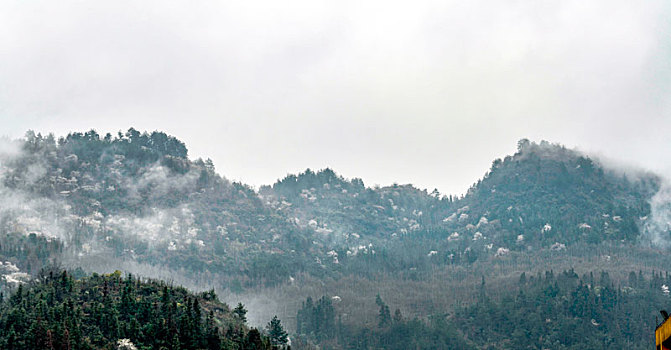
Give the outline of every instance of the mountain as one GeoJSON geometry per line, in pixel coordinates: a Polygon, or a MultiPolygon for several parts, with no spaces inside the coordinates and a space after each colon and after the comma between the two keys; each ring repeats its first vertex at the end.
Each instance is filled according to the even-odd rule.
{"type": "Polygon", "coordinates": [[[315,173],[309,169],[298,175],[290,175],[274,184],[260,188],[260,193],[272,206],[280,208],[285,205],[284,211],[300,226],[313,228],[316,232],[322,234],[329,243],[336,244],[363,236],[373,238],[388,239],[393,236],[417,230],[423,226],[433,224],[428,216],[423,216],[423,212],[430,213],[441,206],[441,200],[409,185],[378,188],[367,188],[361,179],[346,180],[328,168],[315,173]]]}
{"type": "MultiPolygon", "coordinates": [[[[316,172],[309,170],[298,175],[290,175],[273,185],[260,188],[260,193],[270,205],[282,210],[300,226],[313,229],[326,249],[334,249],[330,255],[339,258],[339,262],[358,251],[372,244],[386,250],[394,249],[394,242],[416,243],[422,247],[432,247],[425,254],[433,253],[434,259],[473,261],[479,258],[535,249],[561,250],[576,244],[596,244],[608,241],[636,243],[641,237],[641,229],[651,212],[650,201],[660,187],[661,179],[652,173],[636,173],[634,178],[605,168],[587,156],[561,146],[544,142],[537,144],[522,139],[516,154],[493,162],[491,170],[461,198],[442,196],[436,192],[428,193],[408,185],[366,188],[360,179],[345,180],[329,169],[316,172]],[[427,236],[430,242],[422,241],[427,236]]],[[[407,252],[407,244],[402,251],[407,252]]]]}
{"type": "Polygon", "coordinates": [[[608,240],[635,241],[640,235],[641,220],[650,214],[649,201],[659,188],[660,179],[651,174],[630,178],[609,172],[586,156],[557,145],[521,141],[517,154],[493,162],[492,169],[461,198],[446,197],[407,185],[367,188],[361,179],[345,179],[330,169],[292,174],[270,186],[262,186],[258,192],[240,183],[232,183],[215,173],[212,161],[190,160],[184,143],[161,132],[143,133],[131,129],[124,134],[99,136],[95,131],[73,133],[62,139],[30,133],[2,155],[2,192],[14,202],[0,212],[9,247],[34,232],[33,241],[44,240],[41,256],[32,257],[23,267],[34,274],[47,259],[44,250],[74,265],[116,264],[119,260],[187,272],[194,279],[208,279],[214,274],[231,288],[261,284],[272,285],[284,282],[292,275],[306,273],[321,277],[344,272],[340,263],[355,255],[391,249],[409,237],[430,237],[438,257],[471,261],[482,254],[497,255],[511,250],[556,249],[576,243],[596,243],[608,240]]]}
{"type": "MultiPolygon", "coordinates": [[[[311,251],[305,233],[272,208],[265,205],[250,187],[229,181],[216,174],[210,161],[188,160],[185,144],[161,132],[143,133],[131,129],[124,134],[99,136],[96,132],[74,133],[60,139],[28,133],[26,137],[7,146],[2,158],[2,192],[9,203],[0,210],[2,230],[10,241],[31,235],[62,244],[46,250],[54,252],[54,259],[95,269],[104,269],[122,263],[121,268],[132,269],[128,262],[160,267],[168,271],[188,271],[191,279],[210,278],[213,272],[222,276],[236,274],[238,282],[253,279],[254,283],[278,283],[274,276],[264,273],[269,255],[283,256],[282,261],[296,261],[311,251]]],[[[39,270],[39,264],[20,263],[20,267],[34,273],[39,270]]]]}
{"type": "MultiPolygon", "coordinates": [[[[381,298],[403,315],[397,326],[415,342],[395,342],[422,349],[441,345],[419,342],[421,332],[436,332],[450,324],[451,336],[440,343],[479,347],[475,332],[452,325],[462,308],[482,302],[479,290],[487,290],[492,304],[506,311],[516,294],[524,289],[517,284],[522,272],[532,275],[546,271],[609,272],[614,290],[628,286],[630,272],[652,275],[670,265],[671,259],[649,236],[654,233],[658,239],[669,235],[659,223],[665,208],[658,201],[663,182],[657,174],[613,168],[577,151],[543,141],[539,143],[521,140],[515,154],[493,161],[491,169],[462,196],[445,195],[416,188],[410,184],[367,187],[361,179],[345,179],[330,168],[288,176],[257,190],[219,175],[210,160],[189,159],[186,144],[162,132],[140,132],[132,128],[124,133],[101,135],[94,131],[75,132],[61,138],[28,132],[25,138],[0,143],[0,246],[0,290],[9,291],[35,278],[45,266],[61,265],[73,270],[80,267],[82,275],[118,270],[169,280],[199,290],[216,289],[226,300],[241,300],[250,306],[250,323],[261,324],[277,313],[295,335],[311,327],[300,325],[298,314],[307,298],[331,300],[341,333],[359,340],[358,330],[379,340],[368,345],[389,348],[393,334],[379,324],[381,298]]],[[[342,346],[342,338],[318,338],[319,326],[296,340],[342,346]]],[[[648,293],[660,294],[662,279],[652,278],[648,293]]],[[[576,282],[555,296],[568,295],[581,285],[576,282]]],[[[637,304],[641,307],[657,308],[649,302],[637,304]]]]}
{"type": "Polygon", "coordinates": [[[477,224],[473,219],[485,217],[499,220],[508,244],[516,243],[514,233],[524,234],[524,245],[548,246],[556,241],[567,244],[582,242],[596,243],[605,240],[620,240],[635,241],[640,234],[641,223],[650,213],[650,199],[660,188],[660,178],[653,174],[642,174],[629,178],[605,168],[589,157],[563,147],[545,142],[538,144],[522,140],[519,144],[517,153],[502,160],[494,161],[490,172],[470,189],[463,203],[468,206],[472,224],[477,224]]]}

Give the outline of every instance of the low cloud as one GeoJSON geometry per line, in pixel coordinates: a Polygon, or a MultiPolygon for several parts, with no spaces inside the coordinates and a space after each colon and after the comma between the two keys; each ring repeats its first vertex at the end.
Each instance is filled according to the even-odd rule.
{"type": "Polygon", "coordinates": [[[624,1],[499,2],[483,1],[418,1],[407,3],[340,1],[264,1],[195,3],[182,1],[145,2],[105,1],[88,4],[66,0],[57,3],[10,1],[0,3],[0,115],[5,132],[18,136],[27,129],[49,130],[60,134],[93,127],[103,132],[129,128],[161,129],[187,142],[194,156],[211,157],[229,178],[256,185],[268,184],[288,173],[329,166],[348,176],[358,176],[370,184],[413,183],[422,188],[439,188],[442,193],[462,193],[491,165],[491,160],[512,153],[519,138],[548,139],[592,152],[596,151],[652,168],[668,163],[668,152],[646,152],[669,149],[669,95],[671,76],[668,57],[671,8],[662,0],[639,3],[624,1]]]}
{"type": "Polygon", "coordinates": [[[644,223],[641,238],[644,243],[659,248],[665,249],[671,247],[671,182],[665,179],[660,189],[652,198],[650,202],[651,208],[651,213],[644,223]]]}

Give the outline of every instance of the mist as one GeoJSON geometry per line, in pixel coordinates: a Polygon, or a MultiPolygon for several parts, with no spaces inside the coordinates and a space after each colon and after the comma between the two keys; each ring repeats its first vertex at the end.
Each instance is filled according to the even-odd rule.
{"type": "MultiPolygon", "coordinates": [[[[671,6],[665,1],[494,1],[419,0],[414,2],[293,0],[276,2],[266,0],[201,2],[176,1],[0,1],[0,299],[19,286],[32,288],[43,282],[44,272],[64,269],[75,277],[116,271],[184,286],[195,292],[214,290],[231,307],[242,301],[248,310],[248,326],[263,327],[277,314],[294,338],[319,347],[348,348],[360,337],[372,348],[403,335],[408,348],[524,347],[580,348],[607,339],[610,347],[623,348],[643,339],[654,318],[646,313],[669,301],[671,256],[671,167],[671,6]],[[497,327],[482,327],[482,309],[494,320],[517,314],[497,327]],[[320,308],[302,310],[307,297],[324,302],[320,308]],[[318,327],[318,318],[333,322],[327,333],[318,327]],[[541,309],[523,301],[526,297],[545,303],[541,309]],[[583,335],[568,338],[566,328],[583,335]]],[[[25,309],[38,324],[16,334],[42,329],[41,305],[25,309]]],[[[45,320],[57,341],[66,322],[45,320]]],[[[231,335],[223,326],[230,315],[220,303],[222,339],[231,335]]],[[[0,325],[11,302],[0,304],[0,325]]],[[[250,330],[238,322],[239,340],[250,330]]],[[[0,344],[10,344],[14,339],[0,333],[0,344]]],[[[134,314],[118,318],[124,322],[137,319],[134,314]]]]}
{"type": "Polygon", "coordinates": [[[105,1],[94,4],[7,1],[0,5],[0,51],[0,119],[4,125],[2,133],[16,138],[29,128],[62,134],[83,128],[114,132],[132,127],[149,130],[163,129],[188,143],[193,157],[210,157],[228,178],[258,187],[302,170],[330,167],[348,177],[361,177],[368,184],[410,183],[447,194],[461,194],[489,168],[491,160],[512,153],[519,138],[552,140],[593,153],[597,152],[660,172],[669,161],[669,83],[669,6],[663,1],[647,1],[641,4],[623,1],[497,2],[418,1],[411,5],[382,2],[267,1],[200,3],[179,1],[147,2],[105,1]]]}
{"type": "Polygon", "coordinates": [[[671,186],[668,179],[664,179],[659,190],[650,201],[651,209],[651,213],[648,218],[644,218],[645,222],[643,226],[643,232],[642,241],[654,247],[662,249],[668,249],[671,245],[671,186]]]}

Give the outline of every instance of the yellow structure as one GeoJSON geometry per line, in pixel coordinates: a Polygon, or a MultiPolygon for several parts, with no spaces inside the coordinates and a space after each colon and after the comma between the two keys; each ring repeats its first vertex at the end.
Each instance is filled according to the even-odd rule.
{"type": "Polygon", "coordinates": [[[660,325],[658,325],[655,331],[656,345],[656,350],[671,350],[671,317],[664,320],[660,325]]]}

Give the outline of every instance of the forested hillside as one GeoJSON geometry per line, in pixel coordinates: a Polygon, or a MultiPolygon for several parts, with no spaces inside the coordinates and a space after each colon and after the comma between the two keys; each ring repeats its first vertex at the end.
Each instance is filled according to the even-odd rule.
{"type": "Polygon", "coordinates": [[[0,212],[2,228],[7,240],[2,246],[18,246],[25,236],[35,235],[33,241],[46,239],[46,247],[28,261],[21,259],[17,262],[20,269],[35,273],[46,260],[55,258],[99,269],[114,268],[113,264],[135,262],[188,272],[194,278],[216,274],[222,276],[235,275],[237,281],[254,284],[277,283],[280,273],[267,273],[268,255],[275,255],[298,271],[309,268],[311,247],[305,233],[271,208],[265,205],[251,188],[239,183],[232,183],[216,174],[210,161],[188,160],[185,144],[161,132],[143,133],[131,129],[124,134],[99,136],[96,132],[74,133],[60,139],[28,133],[25,139],[8,144],[2,158],[2,193],[9,202],[0,212]],[[51,242],[63,242],[68,247],[63,254],[61,245],[51,242]]]}
{"type": "MultiPolygon", "coordinates": [[[[501,160],[495,160],[490,171],[462,197],[444,196],[435,191],[428,193],[408,185],[367,188],[360,179],[346,180],[327,169],[319,172],[307,171],[296,176],[291,174],[271,187],[262,187],[260,193],[269,204],[280,208],[300,226],[313,230],[322,254],[321,261],[334,262],[347,266],[353,256],[374,251],[385,255],[374,270],[383,268],[395,270],[424,262],[423,255],[440,264],[470,264],[477,260],[504,256],[516,251],[524,252],[543,250],[561,251],[572,245],[600,244],[606,242],[635,244],[641,239],[641,229],[650,215],[650,200],[660,187],[660,178],[650,173],[638,173],[633,177],[604,168],[588,157],[563,147],[545,142],[538,144],[523,140],[518,145],[518,153],[501,160]]],[[[370,260],[381,260],[375,257],[368,257],[366,265],[370,267],[370,260]]],[[[353,262],[358,267],[351,270],[362,271],[361,266],[353,262]]]]}
{"type": "MultiPolygon", "coordinates": [[[[99,135],[96,131],[76,132],[60,138],[28,132],[23,139],[1,142],[0,161],[0,288],[5,295],[35,280],[44,267],[63,265],[82,276],[119,270],[148,277],[167,279],[200,290],[216,289],[226,300],[259,303],[247,316],[260,326],[277,313],[291,331],[303,335],[296,347],[315,345],[357,348],[392,348],[395,343],[419,348],[446,347],[513,347],[522,337],[497,343],[494,339],[518,329],[475,331],[471,315],[484,306],[507,311],[527,306],[516,304],[518,291],[537,300],[554,276],[518,286],[520,272],[530,276],[547,271],[572,271],[580,276],[598,269],[608,274],[621,301],[648,294],[655,303],[639,304],[639,319],[649,323],[658,308],[661,283],[655,276],[647,289],[627,284],[631,270],[650,277],[653,270],[666,271],[671,261],[668,252],[648,238],[651,228],[659,241],[670,238],[657,216],[667,210],[653,199],[662,186],[662,178],[652,173],[609,168],[586,155],[557,144],[520,140],[516,154],[494,161],[490,170],[462,196],[447,195],[402,184],[368,186],[360,179],[346,179],[331,169],[307,170],[258,189],[231,181],[216,172],[211,160],[189,159],[186,144],[162,132],[141,132],[131,128],[125,133],[99,135]],[[332,302],[336,328],[325,330],[305,320],[308,297],[332,302]],[[380,304],[391,305],[390,320],[389,327],[379,327],[380,304]],[[496,293],[484,300],[480,294],[482,277],[496,293]],[[435,334],[429,341],[420,334],[435,334]]],[[[566,299],[591,282],[582,278],[562,287],[542,304],[562,309],[567,320],[577,316],[566,312],[566,299]]],[[[628,344],[631,334],[608,329],[616,344],[628,344]]],[[[603,289],[586,288],[595,301],[603,289]]],[[[529,338],[528,344],[548,344],[529,338]]]]}
{"type": "Polygon", "coordinates": [[[634,241],[639,237],[641,224],[650,213],[650,199],[659,189],[660,179],[652,174],[625,174],[606,169],[588,157],[560,146],[542,142],[538,144],[523,140],[518,143],[518,153],[501,160],[495,160],[489,173],[471,188],[463,203],[468,206],[472,216],[493,218],[500,221],[503,235],[507,235],[507,243],[513,246],[518,238],[511,233],[524,234],[522,246],[547,247],[556,242],[571,244],[579,242],[597,243],[606,240],[619,240],[634,241]]]}
{"type": "Polygon", "coordinates": [[[522,274],[516,287],[499,300],[492,300],[484,290],[475,304],[457,310],[453,322],[482,349],[612,349],[649,349],[654,347],[654,330],[657,324],[654,313],[656,309],[669,304],[668,286],[671,281],[669,275],[655,272],[649,275],[631,271],[626,281],[614,282],[606,271],[593,271],[579,276],[573,269],[558,273],[548,271],[534,275],[522,274]]]}
{"type": "Polygon", "coordinates": [[[104,275],[94,274],[88,278],[75,279],[66,272],[43,271],[34,282],[20,286],[11,296],[0,304],[0,347],[4,349],[48,350],[59,349],[217,349],[275,349],[283,345],[263,335],[256,329],[250,329],[245,325],[244,308],[233,310],[218,301],[214,290],[195,295],[182,288],[151,280],[142,281],[131,276],[122,277],[120,272],[104,275]]]}
{"type": "Polygon", "coordinates": [[[324,297],[315,302],[311,297],[303,302],[297,314],[297,332],[304,341],[319,343],[327,348],[384,349],[609,349],[648,349],[654,347],[654,330],[657,322],[650,310],[669,303],[669,287],[671,279],[668,273],[654,272],[650,275],[631,271],[626,281],[615,283],[607,272],[591,271],[580,276],[571,268],[559,273],[551,271],[535,274],[522,273],[515,285],[505,292],[492,292],[483,278],[476,293],[476,302],[458,307],[451,313],[438,313],[425,320],[405,317],[398,308],[391,312],[393,305],[387,305],[378,295],[373,303],[378,310],[374,324],[363,327],[348,326],[340,321],[343,315],[338,313],[331,299],[324,297]]]}
{"type": "Polygon", "coordinates": [[[60,257],[75,264],[97,264],[104,256],[109,264],[124,260],[188,272],[193,277],[218,275],[230,288],[281,283],[303,272],[319,277],[349,273],[348,261],[356,265],[363,255],[392,251],[405,243],[407,237],[418,242],[428,237],[432,244],[421,243],[421,249],[444,262],[471,262],[479,257],[502,255],[514,250],[561,249],[575,243],[598,243],[610,240],[637,241],[642,223],[650,213],[649,201],[659,187],[659,179],[652,174],[632,179],[606,171],[591,159],[558,145],[521,141],[517,154],[494,162],[491,171],[460,199],[404,185],[366,187],[360,179],[346,180],[330,169],[288,176],[272,186],[262,187],[258,193],[243,184],[233,183],[215,173],[212,161],[188,160],[186,146],[180,141],[161,132],[143,133],[131,129],[124,134],[100,136],[94,131],[72,134],[60,139],[28,133],[25,139],[14,141],[2,155],[2,192],[12,202],[0,211],[7,242],[2,247],[18,247],[27,235],[31,243],[44,245],[18,267],[33,274],[52,257],[60,257]]]}

